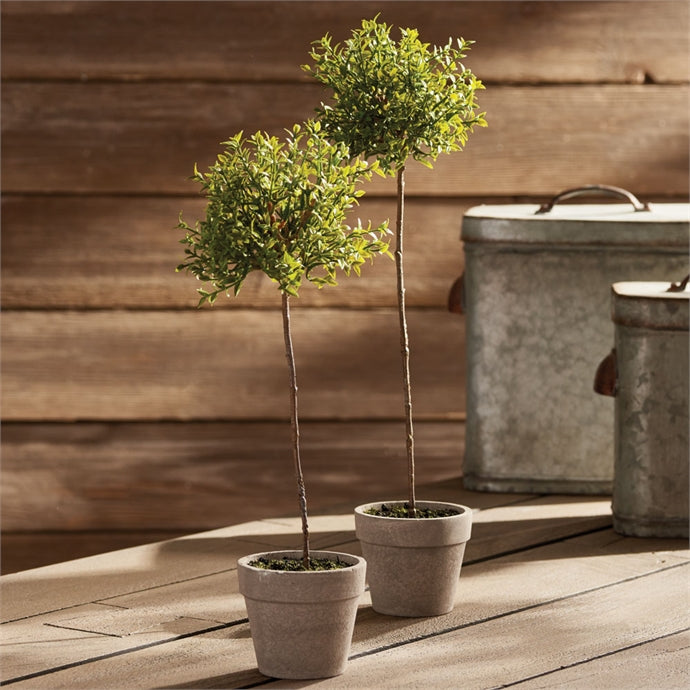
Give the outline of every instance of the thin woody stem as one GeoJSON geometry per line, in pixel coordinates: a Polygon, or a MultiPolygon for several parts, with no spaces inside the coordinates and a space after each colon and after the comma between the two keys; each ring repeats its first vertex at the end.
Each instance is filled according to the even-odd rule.
{"type": "Polygon", "coordinates": [[[403,264],[404,199],[405,179],[405,165],[398,167],[397,176],[397,207],[396,230],[396,247],[395,252],[400,330],[400,343],[403,373],[404,400],[406,433],[406,444],[408,467],[409,513],[410,517],[416,517],[415,478],[414,440],[412,413],[409,339],[407,325],[405,303],[405,290],[403,264]]]}
{"type": "Polygon", "coordinates": [[[283,292],[282,299],[283,329],[284,335],[286,356],[289,372],[291,397],[290,398],[292,439],[293,451],[294,470],[297,483],[299,507],[302,525],[303,545],[303,551],[302,558],[304,567],[309,569],[309,533],[307,511],[306,493],[300,457],[300,437],[298,417],[298,392],[294,354],[292,345],[289,296],[283,292]]]}

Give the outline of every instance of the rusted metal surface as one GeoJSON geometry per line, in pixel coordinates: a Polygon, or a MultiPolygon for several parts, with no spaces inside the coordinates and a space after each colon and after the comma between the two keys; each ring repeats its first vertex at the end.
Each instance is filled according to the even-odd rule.
{"type": "Polygon", "coordinates": [[[597,395],[592,388],[592,377],[604,353],[610,351],[615,335],[610,316],[610,286],[617,281],[673,279],[688,273],[689,204],[652,204],[649,211],[639,212],[628,202],[608,204],[558,204],[550,212],[535,215],[538,205],[479,206],[469,210],[464,217],[462,235],[466,257],[464,288],[467,342],[467,440],[463,471],[467,488],[494,491],[527,491],[602,494],[612,491],[614,452],[614,401],[597,395]]]}

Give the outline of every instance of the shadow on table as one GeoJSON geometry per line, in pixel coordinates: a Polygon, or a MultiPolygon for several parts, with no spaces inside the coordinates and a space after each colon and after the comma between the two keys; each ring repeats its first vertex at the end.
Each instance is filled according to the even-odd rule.
{"type": "Polygon", "coordinates": [[[159,690],[188,689],[216,689],[239,688],[248,688],[263,684],[268,678],[259,673],[258,669],[249,669],[241,671],[204,678],[200,678],[186,683],[164,686],[160,686],[159,690]]]}
{"type": "MultiPolygon", "coordinates": [[[[17,608],[16,615],[29,616],[52,610],[51,603],[58,601],[63,608],[97,601],[235,570],[238,557],[262,551],[300,548],[301,538],[299,531],[283,525],[280,534],[246,532],[240,536],[227,536],[205,533],[36,569],[3,577],[3,619],[15,620],[12,609],[17,608]]],[[[687,549],[686,539],[643,539],[620,536],[611,529],[611,514],[538,519],[477,521],[464,558],[465,566],[508,557],[513,562],[568,559],[604,555],[681,551],[687,549]]],[[[312,548],[361,554],[354,530],[313,531],[312,548]]],[[[471,576],[472,568],[465,568],[466,577],[471,576]]]]}

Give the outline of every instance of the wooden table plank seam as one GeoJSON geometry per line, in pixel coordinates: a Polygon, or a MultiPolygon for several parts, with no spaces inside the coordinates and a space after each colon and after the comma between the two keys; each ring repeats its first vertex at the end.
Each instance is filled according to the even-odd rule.
{"type": "MultiPolygon", "coordinates": [[[[679,568],[690,567],[690,562],[681,562],[622,579],[602,585],[577,591],[573,593],[540,601],[536,603],[517,608],[491,616],[437,630],[433,632],[412,637],[403,641],[381,646],[367,650],[351,656],[350,660],[373,655],[378,653],[442,635],[483,624],[491,621],[509,617],[560,602],[575,599],[596,592],[617,587],[626,583],[642,579],[658,573],[670,571],[679,568]]],[[[683,631],[678,629],[674,634],[683,631]]]]}
{"type": "MultiPolygon", "coordinates": [[[[608,584],[579,591],[575,593],[551,599],[459,625],[447,627],[428,634],[415,636],[402,642],[379,646],[350,656],[350,660],[374,655],[392,649],[412,644],[449,633],[487,623],[487,622],[516,615],[532,609],[537,609],[562,601],[573,599],[599,591],[619,586],[624,583],[642,579],[653,574],[690,566],[690,563],[682,562],[659,568],[646,573],[625,578],[608,584]]],[[[2,681],[0,685],[7,685],[19,682],[115,657],[138,652],[145,649],[179,641],[183,639],[231,628],[249,622],[244,618],[190,633],[183,634],[164,640],[149,643],[68,664],[2,681]]],[[[646,641],[612,650],[601,657],[610,655],[686,631],[682,629],[646,641]]],[[[274,679],[267,678],[245,687],[259,687],[273,683],[274,679]]],[[[560,669],[555,669],[551,671],[518,681],[515,685],[553,673],[560,669]]],[[[584,660],[562,668],[586,663],[584,660]]]]}
{"type": "Polygon", "coordinates": [[[690,627],[685,627],[650,639],[627,645],[615,650],[611,650],[605,653],[593,656],[585,660],[579,660],[572,663],[563,665],[556,669],[533,675],[515,682],[505,683],[490,689],[491,690],[500,690],[504,688],[515,687],[536,680],[540,678],[544,678],[564,670],[578,667],[593,661],[604,659],[628,651],[641,648],[647,645],[690,631],[690,627]]]}
{"type": "Polygon", "coordinates": [[[156,641],[117,651],[49,668],[9,679],[0,679],[0,686],[9,685],[19,682],[25,681],[93,663],[137,652],[203,634],[207,634],[227,629],[247,623],[249,619],[245,618],[227,623],[220,624],[201,630],[182,634],[163,640],[156,641]]]}
{"type": "MultiPolygon", "coordinates": [[[[552,539],[548,539],[525,546],[513,549],[508,549],[500,551],[484,556],[472,559],[467,559],[463,561],[463,566],[465,567],[491,561],[501,557],[510,556],[531,551],[537,549],[554,544],[562,542],[565,538],[561,535],[552,539]]],[[[593,534],[604,532],[611,529],[611,522],[609,519],[607,523],[601,526],[571,533],[567,537],[568,539],[587,536],[593,534]]]]}
{"type": "MultiPolygon", "coordinates": [[[[134,595],[152,591],[176,585],[203,579],[213,575],[220,575],[224,573],[231,573],[236,571],[236,567],[215,570],[192,576],[155,585],[150,585],[138,590],[127,591],[126,595],[134,595]]],[[[74,602],[67,606],[51,609],[50,613],[68,612],[72,609],[88,604],[101,604],[109,606],[118,606],[107,602],[122,597],[124,593],[119,593],[112,596],[100,598],[90,599],[74,602]]],[[[45,610],[29,615],[0,621],[0,627],[13,623],[29,620],[32,618],[39,618],[46,614],[45,610]]]]}
{"type": "MultiPolygon", "coordinates": [[[[485,690],[527,683],[530,688],[562,688],[558,681],[533,684],[532,677],[548,676],[585,665],[578,677],[578,688],[636,688],[663,687],[667,689],[686,687],[688,665],[682,662],[687,656],[688,644],[679,643],[686,652],[673,669],[676,679],[670,683],[657,682],[664,677],[664,664],[647,659],[647,675],[642,683],[592,684],[587,664],[625,654],[629,649],[682,635],[687,621],[677,606],[670,609],[667,617],[663,603],[666,591],[663,584],[669,585],[677,598],[683,591],[687,573],[679,572],[680,566],[690,566],[687,562],[632,577],[625,577],[614,583],[568,596],[560,597],[483,621],[480,632],[462,635],[463,629],[475,626],[458,626],[444,636],[430,635],[414,640],[417,644],[406,652],[404,643],[396,648],[382,649],[375,655],[359,655],[354,661],[347,677],[316,683],[317,687],[359,688],[364,687],[390,687],[409,688],[426,687],[422,681],[432,669],[437,669],[436,687],[460,687],[447,684],[451,678],[457,683],[457,677],[437,665],[446,658],[448,668],[462,669],[463,687],[485,690]],[[519,645],[520,655],[513,658],[514,664],[501,663],[499,655],[494,661],[477,640],[494,636],[500,630],[503,637],[514,624],[522,632],[514,639],[523,639],[519,645]],[[558,614],[559,608],[566,626],[560,628],[563,644],[540,644],[540,651],[533,653],[531,638],[524,626],[558,614]],[[577,610],[582,610],[589,619],[602,603],[604,622],[615,612],[608,636],[595,636],[584,620],[578,620],[577,610]],[[645,613],[637,625],[621,626],[629,607],[639,604],[645,613]],[[406,668],[407,674],[400,677],[401,683],[394,686],[380,683],[380,679],[387,678],[396,665],[406,668]],[[487,672],[479,676],[466,675],[468,669],[477,669],[476,663],[487,672]],[[645,604],[639,597],[648,591],[653,602],[645,604]],[[365,679],[379,678],[379,684],[361,685],[365,679]],[[515,618],[507,624],[491,625],[492,620],[502,619],[508,621],[515,618]],[[649,617],[657,610],[662,614],[653,623],[649,617]],[[685,680],[679,684],[677,677],[685,680]]],[[[275,680],[264,684],[273,687],[292,687],[284,682],[275,680]]],[[[502,645],[497,641],[496,652],[502,645]]]]}

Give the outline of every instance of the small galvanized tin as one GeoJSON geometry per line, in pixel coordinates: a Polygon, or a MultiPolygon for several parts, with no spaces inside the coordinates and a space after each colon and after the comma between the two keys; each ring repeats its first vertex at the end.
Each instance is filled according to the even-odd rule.
{"type": "Polygon", "coordinates": [[[643,537],[688,537],[689,469],[689,341],[690,289],[668,291],[670,283],[622,282],[612,286],[612,311],[615,328],[615,362],[616,382],[611,394],[615,394],[615,461],[612,504],[614,529],[621,534],[643,537]]]}
{"type": "Polygon", "coordinates": [[[550,493],[607,494],[612,490],[614,455],[612,404],[592,390],[592,373],[614,338],[609,301],[611,284],[628,280],[670,280],[688,272],[689,204],[642,204],[629,193],[616,188],[591,186],[565,191],[544,207],[529,204],[473,207],[464,216],[462,229],[465,257],[463,299],[466,316],[467,387],[467,430],[463,472],[465,487],[477,490],[550,493]],[[560,204],[565,198],[593,192],[623,196],[625,203],[560,204]]]}

